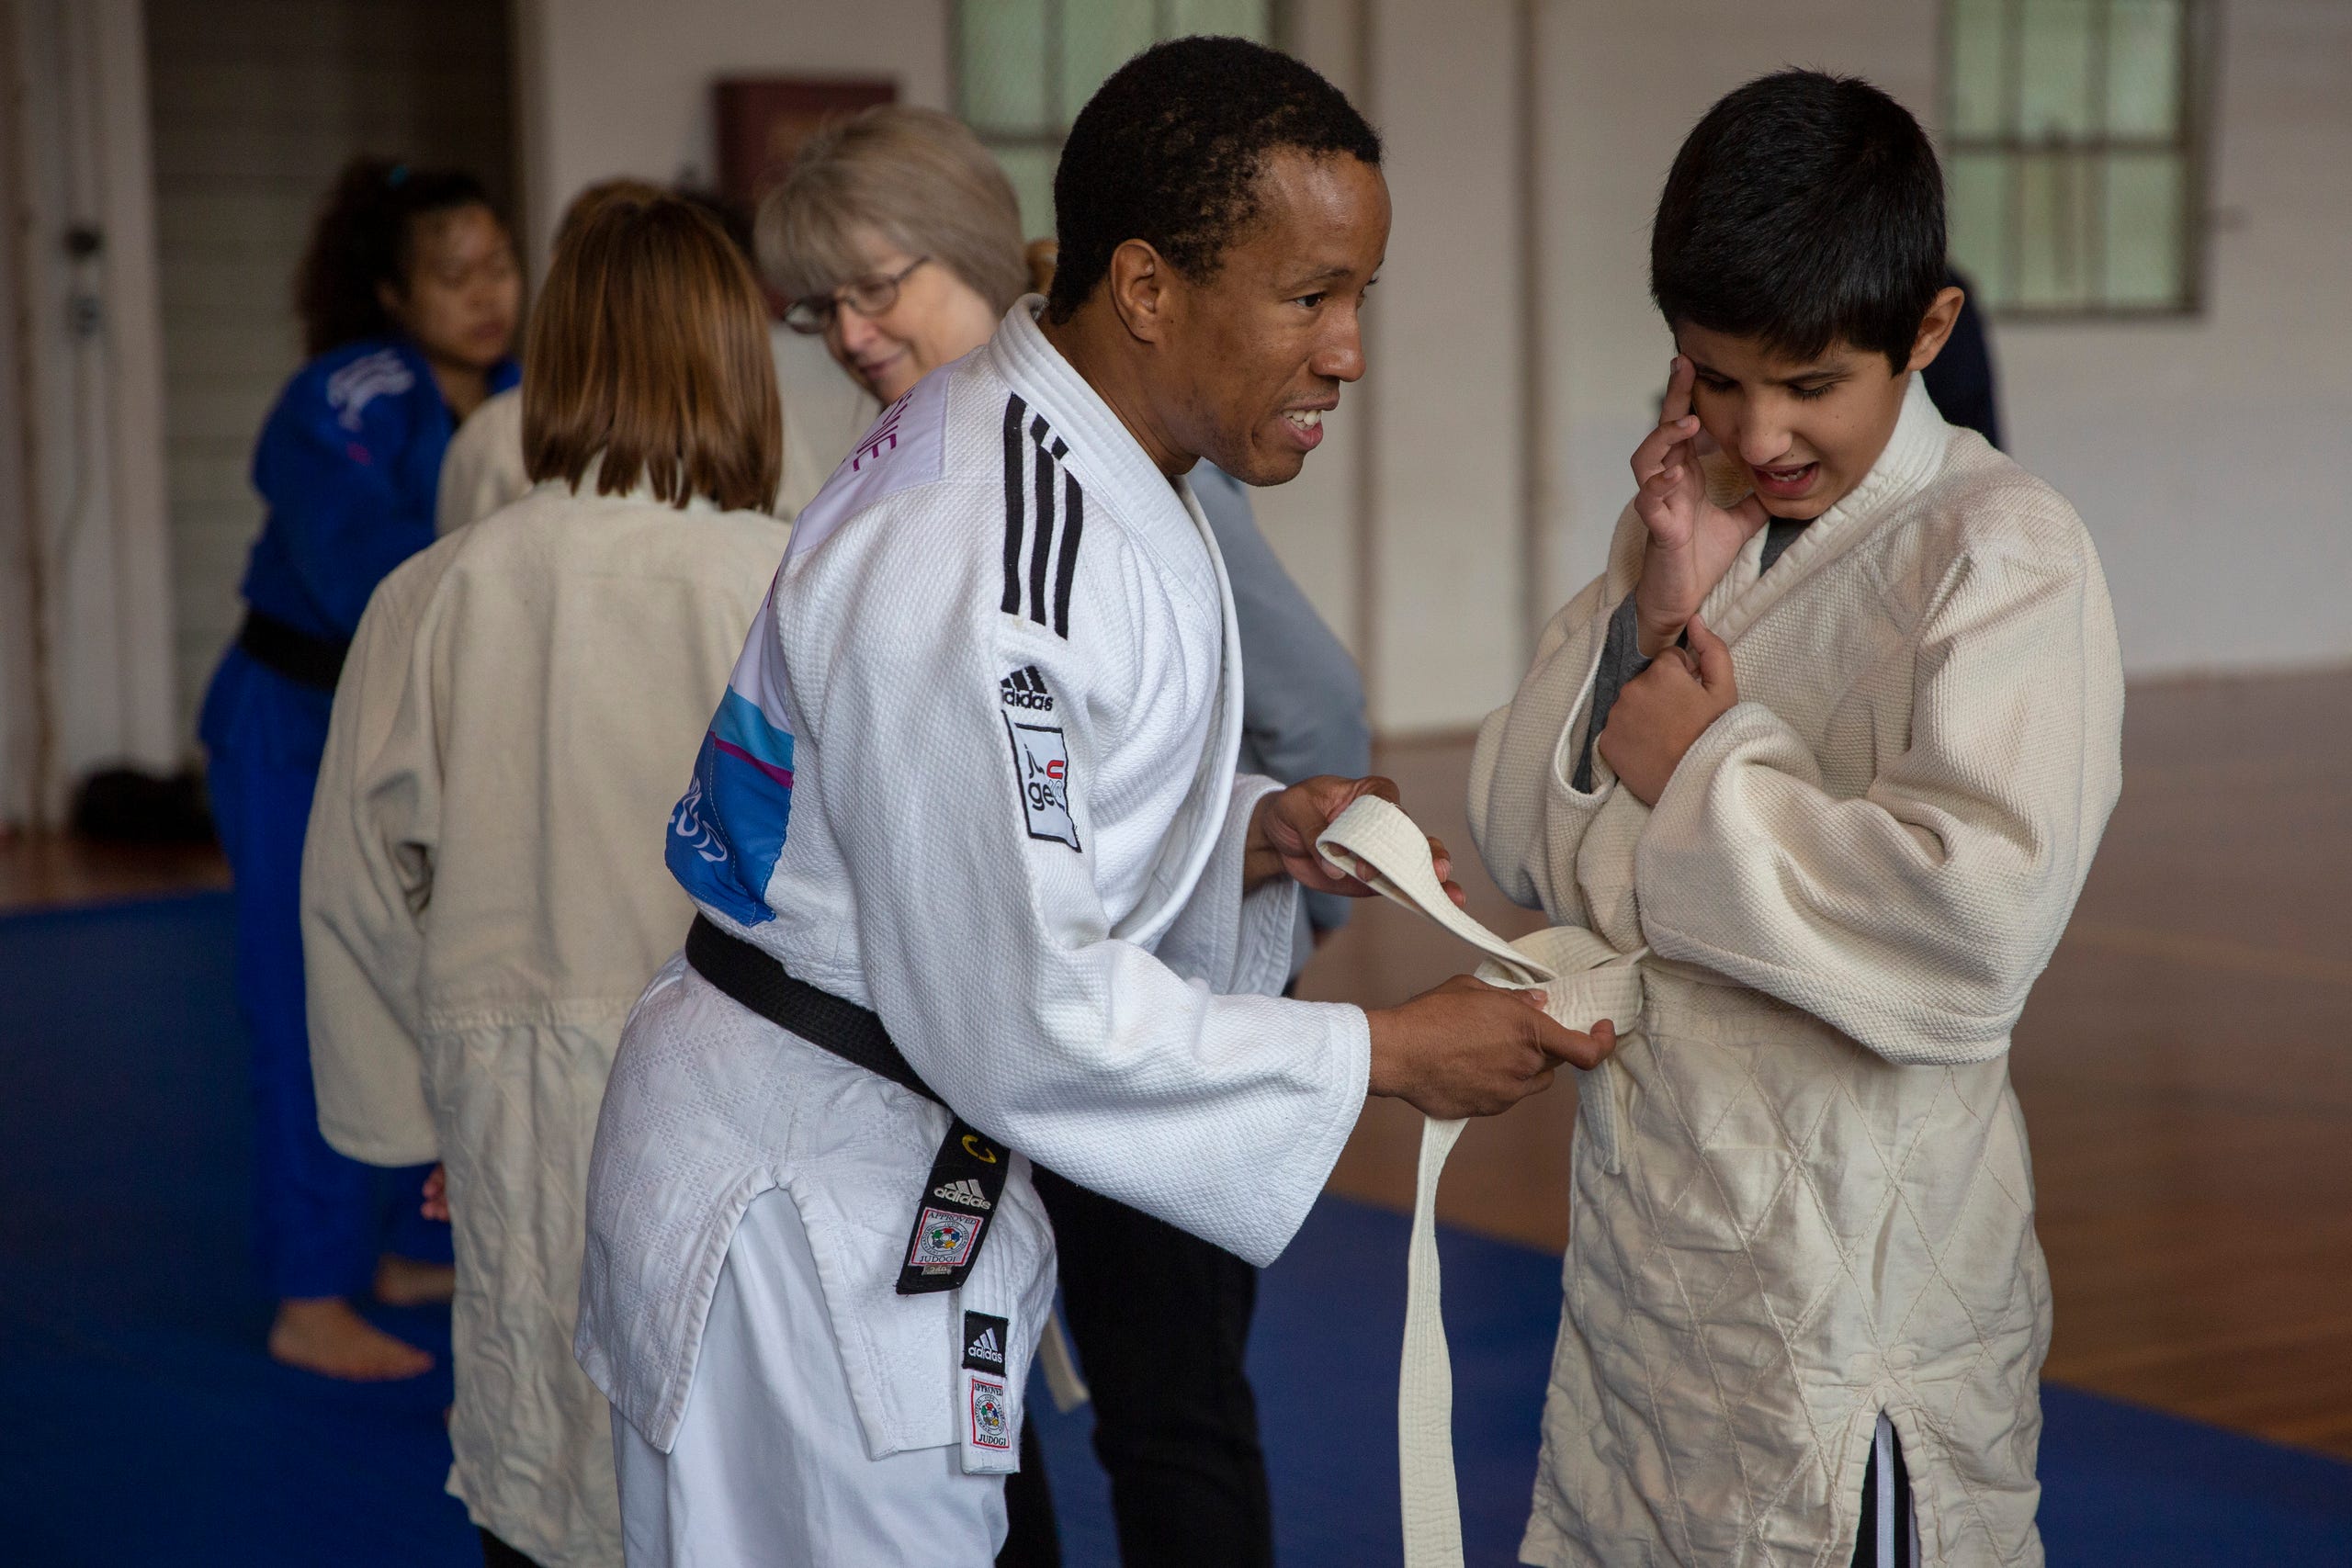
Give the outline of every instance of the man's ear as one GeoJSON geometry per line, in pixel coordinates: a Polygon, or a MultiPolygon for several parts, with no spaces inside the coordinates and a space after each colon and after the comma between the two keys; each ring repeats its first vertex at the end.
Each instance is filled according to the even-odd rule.
{"type": "Polygon", "coordinates": [[[1963,291],[1956,286],[1948,286],[1939,290],[1921,320],[1906,369],[1915,372],[1924,369],[1936,359],[1951,334],[1965,297],[1963,291]]]}
{"type": "Polygon", "coordinates": [[[1148,243],[1136,238],[1121,243],[1113,254],[1105,278],[1113,306],[1131,335],[1142,342],[1158,344],[1165,340],[1170,331],[1174,273],[1148,243]]]}
{"type": "Polygon", "coordinates": [[[405,307],[405,298],[401,289],[390,280],[382,280],[375,284],[375,295],[380,308],[396,321],[400,320],[405,307]]]}

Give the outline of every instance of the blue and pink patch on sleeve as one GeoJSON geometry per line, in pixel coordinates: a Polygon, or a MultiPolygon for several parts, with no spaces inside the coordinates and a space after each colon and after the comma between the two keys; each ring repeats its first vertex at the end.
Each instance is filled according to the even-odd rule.
{"type": "Polygon", "coordinates": [[[730,687],[722,699],[696,757],[691,785],[672,814],[664,855],[668,868],[693,899],[744,925],[756,925],[775,918],[764,897],[786,837],[793,783],[793,736],[773,723],[752,698],[730,687]]]}

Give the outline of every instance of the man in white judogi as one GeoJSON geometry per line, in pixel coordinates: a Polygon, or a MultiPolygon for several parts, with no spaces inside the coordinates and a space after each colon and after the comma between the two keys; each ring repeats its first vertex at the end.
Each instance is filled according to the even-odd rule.
{"type": "Polygon", "coordinates": [[[1447,1116],[1498,1111],[1606,1044],[1551,1023],[1536,1000],[1463,978],[1385,1011],[1280,999],[1299,886],[1361,893],[1315,860],[1314,834],[1374,781],[1314,780],[1288,790],[1236,772],[1240,675],[1230,587],[1182,473],[1201,457],[1253,483],[1294,477],[1363,357],[1356,314],[1385,244],[1389,212],[1376,138],[1340,94],[1296,61],[1235,39],[1185,39],[1142,54],[1110,80],[1073,126],[1057,184],[1063,257],[1052,300],[1021,301],[990,343],[894,403],[805,513],[671,823],[669,863],[703,913],[687,945],[640,1000],[616,1060],[596,1140],[578,1351],[611,1402],[630,1562],[989,1562],[1004,1533],[1001,1477],[1017,1465],[1022,1393],[1053,1290],[1053,1238],[1030,1184],[1027,1157],[1262,1264],[1282,1251],[1318,1191],[1369,1090],[1447,1116]]]}

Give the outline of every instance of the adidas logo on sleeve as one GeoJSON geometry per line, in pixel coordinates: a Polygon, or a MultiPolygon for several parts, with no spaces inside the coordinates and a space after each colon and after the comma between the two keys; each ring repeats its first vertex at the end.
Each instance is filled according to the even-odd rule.
{"type": "Polygon", "coordinates": [[[1001,698],[1003,705],[1045,713],[1051,713],[1056,705],[1042,674],[1034,664],[1013,671],[1000,682],[1001,698]]]}
{"type": "Polygon", "coordinates": [[[962,1364],[964,1369],[1002,1374],[1006,1370],[1005,1346],[1009,1337],[1009,1323],[1005,1317],[967,1311],[964,1314],[964,1348],[962,1364]]]}

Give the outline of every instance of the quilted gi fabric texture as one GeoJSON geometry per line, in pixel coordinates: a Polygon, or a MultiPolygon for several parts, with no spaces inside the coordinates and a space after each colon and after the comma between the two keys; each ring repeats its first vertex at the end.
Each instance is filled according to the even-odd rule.
{"type": "Polygon", "coordinates": [[[458,1266],[451,1488],[498,1537],[550,1568],[618,1564],[622,1556],[605,1404],[571,1358],[592,1129],[624,1021],[639,990],[678,941],[693,909],[662,866],[661,821],[788,536],[771,516],[570,491],[550,483],[401,565],[370,600],[340,688],[306,842],[303,917],[312,1063],[324,1135],[345,1154],[384,1165],[446,1161],[458,1266]]]}

